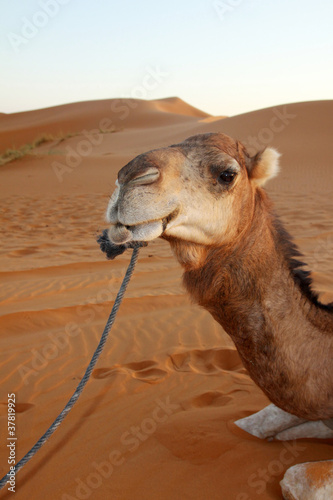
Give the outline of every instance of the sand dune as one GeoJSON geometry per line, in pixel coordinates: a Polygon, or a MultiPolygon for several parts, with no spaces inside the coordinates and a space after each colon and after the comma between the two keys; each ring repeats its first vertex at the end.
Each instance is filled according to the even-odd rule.
{"type": "Polygon", "coordinates": [[[80,131],[84,129],[109,130],[126,127],[144,127],[181,123],[185,120],[210,116],[177,98],[167,98],[153,101],[145,101],[137,99],[114,99],[68,104],[35,111],[0,115],[0,150],[13,147],[18,147],[39,137],[44,134],[64,135],[80,131]]]}
{"type": "MultiPolygon", "coordinates": [[[[2,354],[0,422],[2,444],[6,442],[7,414],[7,393],[15,392],[17,397],[18,459],[32,446],[64,406],[84,372],[97,343],[129,259],[128,253],[111,262],[106,261],[94,239],[104,226],[104,212],[119,169],[134,156],[147,150],[177,142],[198,132],[221,131],[243,140],[249,148],[260,149],[271,143],[283,154],[281,174],[267,186],[279,213],[304,253],[323,301],[333,300],[333,271],[331,258],[333,251],[333,176],[329,136],[333,107],[333,101],[289,104],[232,117],[211,117],[176,98],[151,101],[127,101],[113,100],[79,103],[11,115],[0,114],[0,149],[27,144],[43,134],[54,134],[52,138],[32,150],[23,158],[2,166],[0,187],[1,205],[0,317],[2,354]]],[[[190,303],[181,285],[181,271],[165,241],[155,241],[142,250],[134,276],[104,352],[79,402],[54,436],[17,477],[17,499],[64,499],[82,498],[131,500],[138,497],[146,500],[221,499],[232,500],[281,499],[279,482],[287,468],[296,463],[332,458],[332,441],[301,440],[296,443],[264,442],[237,428],[232,422],[264,407],[269,401],[249,378],[230,339],[207,312],[190,303]]],[[[1,473],[7,472],[7,452],[1,447],[1,473]]]]}

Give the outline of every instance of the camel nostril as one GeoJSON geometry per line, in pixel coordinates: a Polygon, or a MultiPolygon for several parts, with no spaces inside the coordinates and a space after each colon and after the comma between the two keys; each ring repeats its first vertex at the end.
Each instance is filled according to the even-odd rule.
{"type": "Polygon", "coordinates": [[[139,173],[135,175],[129,180],[128,184],[144,185],[153,183],[154,182],[159,178],[160,174],[159,170],[156,168],[150,167],[144,171],[139,173]]]}

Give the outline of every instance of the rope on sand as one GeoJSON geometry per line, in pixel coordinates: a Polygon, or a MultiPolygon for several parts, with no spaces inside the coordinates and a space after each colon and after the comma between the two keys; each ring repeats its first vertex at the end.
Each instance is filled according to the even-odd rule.
{"type": "MultiPolygon", "coordinates": [[[[132,275],[138,257],[139,247],[144,245],[137,244],[134,248],[131,259],[124,278],[118,293],[111,312],[108,319],[99,343],[88,366],[84,375],[71,397],[64,408],[41,438],[36,443],[30,450],[15,466],[15,476],[46,442],[59,426],[71,410],[81,394],[90,377],[93,369],[104,347],[110,331],[113,325],[115,318],[132,275]]],[[[8,472],[0,481],[0,488],[1,490],[10,478],[10,473],[8,472]]]]}

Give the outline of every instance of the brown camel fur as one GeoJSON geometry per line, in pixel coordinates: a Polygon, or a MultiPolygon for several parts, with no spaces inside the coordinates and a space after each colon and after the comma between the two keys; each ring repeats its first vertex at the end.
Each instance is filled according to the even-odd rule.
{"type": "Polygon", "coordinates": [[[195,301],[208,310],[232,338],[245,366],[253,379],[275,405],[302,418],[310,420],[327,419],[333,417],[333,311],[331,307],[322,305],[311,291],[309,278],[294,258],[298,254],[281,224],[274,215],[266,193],[261,189],[257,189],[250,223],[243,229],[235,242],[203,249],[205,256],[202,266],[192,269],[187,260],[187,252],[193,253],[192,245],[168,238],[180,262],[185,262],[184,284],[195,301]]]}
{"type": "MultiPolygon", "coordinates": [[[[204,134],[189,138],[182,143],[140,155],[120,170],[116,190],[109,203],[107,218],[111,225],[108,235],[112,243],[121,244],[132,241],[148,241],[160,236],[168,241],[184,270],[183,280],[186,288],[197,303],[206,308],[232,338],[250,376],[275,405],[289,414],[299,424],[307,420],[333,419],[333,305],[322,305],[311,288],[311,279],[298,259],[300,254],[275,214],[270,200],[261,186],[278,171],[278,152],[269,148],[250,157],[243,145],[223,134],[204,134]]],[[[267,434],[276,435],[271,429],[267,434]]]]}

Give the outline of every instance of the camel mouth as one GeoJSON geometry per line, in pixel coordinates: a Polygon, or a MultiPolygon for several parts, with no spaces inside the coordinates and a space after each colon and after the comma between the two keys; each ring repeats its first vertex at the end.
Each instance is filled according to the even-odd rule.
{"type": "Polygon", "coordinates": [[[170,223],[174,221],[177,217],[179,213],[179,208],[177,208],[167,216],[162,219],[163,229],[163,233],[167,230],[170,225],[170,223]]]}
{"type": "Polygon", "coordinates": [[[113,244],[120,245],[130,242],[139,241],[150,241],[159,237],[166,231],[170,223],[174,220],[178,213],[178,208],[167,216],[160,219],[150,221],[132,225],[124,225],[119,222],[111,226],[108,232],[108,237],[113,244]]]}

